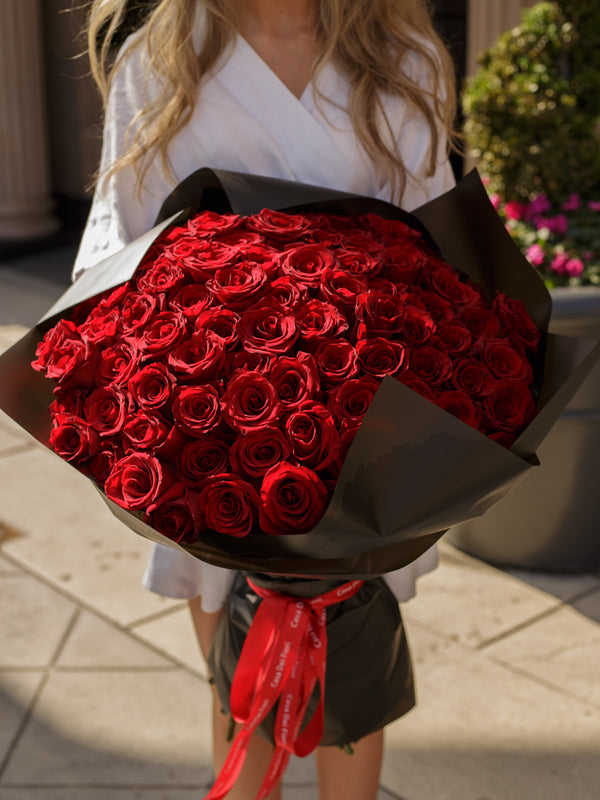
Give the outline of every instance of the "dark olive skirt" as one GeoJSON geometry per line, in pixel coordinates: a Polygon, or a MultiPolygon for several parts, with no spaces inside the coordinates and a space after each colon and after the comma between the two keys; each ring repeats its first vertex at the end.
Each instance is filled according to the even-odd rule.
{"type": "MultiPolygon", "coordinates": [[[[343,745],[355,742],[408,712],[415,705],[415,698],[411,657],[397,601],[382,577],[367,580],[355,595],[326,609],[328,641],[322,746],[343,745]]],[[[249,587],[244,574],[238,572],[218,626],[209,659],[209,666],[220,696],[224,712],[229,714],[229,694],[235,670],[246,635],[261,598],[249,587]]],[[[249,577],[256,585],[297,597],[313,597],[339,586],[344,582],[291,578],[250,573],[249,577]]],[[[275,715],[274,708],[257,731],[271,742],[275,715]]],[[[318,687],[309,705],[306,717],[307,723],[318,701],[318,687]]]]}

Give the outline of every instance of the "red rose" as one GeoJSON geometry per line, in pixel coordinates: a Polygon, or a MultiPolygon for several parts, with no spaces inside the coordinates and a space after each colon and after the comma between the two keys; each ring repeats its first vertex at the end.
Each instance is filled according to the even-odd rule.
{"type": "Polygon", "coordinates": [[[223,308],[216,308],[207,310],[198,315],[195,325],[195,331],[208,330],[216,334],[222,341],[226,351],[231,351],[237,349],[239,344],[239,337],[237,331],[237,327],[241,317],[235,312],[231,310],[223,308]]]}
{"type": "Polygon", "coordinates": [[[106,308],[99,306],[91,310],[91,311],[83,323],[80,324],[78,330],[83,339],[94,344],[102,344],[111,343],[117,335],[120,329],[120,312],[114,308],[106,308]]]}
{"type": "Polygon", "coordinates": [[[159,256],[149,264],[144,267],[140,267],[136,275],[136,283],[139,291],[154,294],[171,291],[183,283],[186,274],[176,261],[174,261],[163,254],[159,256]]]}
{"type": "Polygon", "coordinates": [[[219,533],[236,537],[242,537],[248,535],[254,526],[258,515],[257,511],[260,501],[257,491],[248,483],[237,476],[228,473],[211,477],[201,492],[199,502],[205,517],[207,527],[219,533]]]}
{"type": "Polygon", "coordinates": [[[496,338],[500,335],[501,326],[500,322],[496,315],[488,308],[481,304],[476,304],[460,310],[460,320],[467,328],[472,335],[474,341],[473,344],[477,345],[481,340],[489,338],[496,338]]]}
{"type": "Polygon", "coordinates": [[[436,325],[428,312],[414,305],[406,305],[404,315],[404,323],[402,328],[401,337],[402,341],[413,347],[419,347],[425,344],[429,340],[436,329],[436,325]]]}
{"type": "Polygon", "coordinates": [[[359,371],[357,353],[354,347],[346,339],[336,339],[332,341],[322,341],[318,346],[315,352],[315,362],[324,386],[332,386],[350,378],[356,377],[359,371]]]}
{"type": "Polygon", "coordinates": [[[291,350],[298,337],[298,332],[294,316],[282,309],[265,306],[242,312],[240,321],[236,327],[244,348],[249,352],[264,353],[268,355],[282,355],[291,350]]]}
{"type": "Polygon", "coordinates": [[[356,317],[359,322],[357,339],[382,336],[386,337],[401,332],[404,326],[406,307],[402,298],[392,297],[380,291],[370,291],[359,296],[357,300],[356,317]]]}
{"type": "Polygon", "coordinates": [[[214,430],[221,421],[221,415],[220,400],[218,391],[210,385],[201,385],[181,388],[175,393],[172,409],[173,416],[175,423],[183,432],[195,437],[201,437],[214,430]]]}
{"type": "Polygon", "coordinates": [[[283,461],[287,461],[292,452],[290,444],[282,432],[276,427],[268,426],[249,431],[245,434],[238,436],[231,447],[230,454],[232,467],[235,472],[247,475],[253,478],[260,478],[272,467],[283,461]]]}
{"type": "Polygon", "coordinates": [[[186,380],[203,381],[210,381],[218,377],[225,360],[225,349],[223,340],[216,334],[209,330],[199,329],[193,336],[178,343],[168,354],[167,361],[174,373],[186,380]]]}
{"type": "Polygon", "coordinates": [[[136,403],[141,407],[147,410],[158,409],[165,405],[169,400],[175,387],[175,378],[166,365],[159,363],[149,363],[133,375],[128,384],[128,389],[136,403]]]}
{"type": "Polygon", "coordinates": [[[293,280],[288,276],[281,276],[270,283],[267,293],[263,299],[263,303],[268,303],[275,304],[288,311],[292,312],[307,300],[308,297],[307,288],[293,280]]]}
{"type": "Polygon", "coordinates": [[[481,362],[478,358],[464,358],[456,362],[451,380],[454,386],[471,397],[476,397],[489,394],[495,387],[496,383],[487,366],[481,362]]]}
{"type": "Polygon", "coordinates": [[[139,351],[134,341],[130,339],[123,339],[101,350],[96,373],[96,378],[100,384],[122,386],[126,384],[137,370],[140,359],[139,351]]]}
{"type": "Polygon", "coordinates": [[[268,378],[274,387],[283,411],[289,411],[296,408],[305,401],[313,398],[319,387],[319,379],[316,366],[312,356],[303,352],[299,352],[296,357],[281,357],[276,359],[269,369],[268,378]]]}
{"type": "Polygon", "coordinates": [[[249,217],[246,224],[250,230],[254,230],[271,239],[281,242],[290,242],[297,241],[305,231],[309,228],[310,220],[300,215],[294,215],[263,208],[259,213],[249,217]]]}
{"type": "Polygon", "coordinates": [[[525,306],[522,301],[511,298],[502,293],[498,293],[493,302],[492,309],[506,327],[510,334],[515,337],[528,349],[535,350],[539,344],[540,334],[530,317],[525,306]]]}
{"type": "Polygon", "coordinates": [[[437,322],[435,335],[431,339],[431,345],[444,350],[453,356],[457,356],[466,352],[470,347],[472,342],[472,338],[471,334],[465,325],[456,320],[449,323],[441,322],[437,322]]]}
{"type": "Polygon", "coordinates": [[[280,412],[280,404],[274,387],[268,379],[259,373],[255,372],[237,373],[229,382],[222,397],[222,409],[225,420],[237,431],[245,433],[254,428],[270,425],[278,419],[280,412]]]}
{"type": "Polygon", "coordinates": [[[97,352],[93,346],[81,338],[74,323],[67,320],[61,320],[49,330],[38,344],[36,350],[36,358],[32,363],[32,367],[39,372],[44,372],[47,378],[59,381],[68,381],[73,385],[88,386],[93,383],[95,362],[97,357],[97,352]]]}
{"type": "Polygon", "coordinates": [[[452,373],[452,361],[446,353],[436,348],[428,346],[424,346],[410,351],[410,364],[409,368],[412,374],[417,378],[424,381],[431,387],[439,386],[444,382],[449,379],[452,373]]]}
{"type": "Polygon", "coordinates": [[[90,460],[90,470],[91,474],[98,484],[103,486],[115,463],[122,458],[125,454],[121,445],[117,440],[104,438],[101,442],[100,448],[94,457],[90,460]]]}
{"type": "Polygon", "coordinates": [[[386,244],[394,245],[399,239],[412,240],[416,240],[421,238],[421,234],[401,220],[393,219],[387,219],[374,214],[370,213],[358,218],[357,221],[368,226],[371,231],[386,244]]]}
{"type": "Polygon", "coordinates": [[[347,380],[330,391],[328,403],[329,409],[338,423],[346,422],[350,427],[360,424],[379,386],[378,382],[369,377],[347,380]]]}
{"type": "Polygon", "coordinates": [[[260,527],[265,533],[279,535],[306,533],[314,528],[324,514],[328,501],[328,493],[323,483],[313,471],[304,467],[283,462],[268,471],[264,477],[261,488],[260,527]]]}
{"type": "Polygon", "coordinates": [[[154,315],[144,329],[136,333],[136,341],[144,356],[156,358],[167,353],[182,339],[186,332],[185,317],[181,313],[170,311],[164,311],[154,315]]]}
{"type": "Polygon", "coordinates": [[[291,445],[295,459],[304,466],[316,471],[324,469],[336,461],[339,454],[341,445],[340,438],[332,415],[323,404],[312,401],[307,401],[285,419],[285,432],[291,445]]]}
{"type": "Polygon", "coordinates": [[[335,338],[343,334],[348,329],[348,322],[342,313],[332,304],[315,299],[301,306],[296,313],[296,323],[301,337],[308,342],[315,343],[322,340],[335,338]]]}
{"type": "Polygon", "coordinates": [[[130,411],[132,402],[130,397],[115,387],[95,388],[84,401],[84,415],[87,421],[102,437],[114,435],[121,432],[130,411]]]}
{"type": "Polygon", "coordinates": [[[244,257],[249,247],[260,245],[265,241],[259,233],[239,228],[233,231],[217,234],[213,237],[213,241],[240,248],[244,257]]]}
{"type": "Polygon", "coordinates": [[[214,298],[208,290],[205,285],[195,283],[185,285],[168,294],[168,304],[171,309],[182,314],[188,319],[194,320],[197,316],[211,307],[214,303],[214,298]]]}
{"type": "Polygon", "coordinates": [[[365,279],[361,277],[342,270],[334,268],[326,271],[322,276],[321,285],[321,291],[324,297],[328,302],[341,309],[345,316],[352,318],[354,317],[354,311],[358,296],[367,291],[367,283],[365,279]]]}
{"type": "Polygon", "coordinates": [[[169,255],[179,262],[184,272],[193,282],[204,282],[220,269],[234,264],[238,259],[240,251],[238,247],[227,245],[220,242],[190,238],[189,240],[180,239],[169,246],[169,255]]]}
{"type": "Polygon", "coordinates": [[[530,422],[535,413],[535,407],[531,392],[526,383],[515,381],[509,381],[500,383],[485,399],[485,406],[491,425],[499,429],[513,433],[519,432],[521,428],[530,422]]]}
{"type": "Polygon", "coordinates": [[[55,414],[53,418],[53,428],[50,434],[49,443],[57,454],[67,461],[78,463],[91,459],[99,450],[100,440],[97,432],[87,423],[78,417],[67,414],[55,414]]]}
{"type": "Polygon", "coordinates": [[[200,438],[189,441],[177,455],[178,472],[185,484],[196,488],[208,477],[221,473],[228,472],[229,468],[228,446],[224,441],[216,437],[207,435],[200,438]]]}
{"type": "Polygon", "coordinates": [[[392,341],[379,337],[363,340],[357,343],[356,350],[360,366],[368,374],[380,379],[387,375],[395,375],[407,367],[407,355],[405,347],[399,342],[392,341]]]}
{"type": "Polygon", "coordinates": [[[450,266],[435,260],[431,260],[426,271],[424,269],[424,276],[427,284],[436,292],[455,306],[462,307],[478,302],[480,297],[478,292],[471,283],[461,279],[459,273],[450,266]]]}
{"type": "MultiPolygon", "coordinates": [[[[429,290],[420,292],[420,299],[432,318],[437,323],[442,322],[449,322],[456,318],[455,309],[450,301],[429,290]]],[[[464,313],[469,313],[471,309],[469,308],[464,313]]]]}
{"type": "Polygon", "coordinates": [[[485,342],[482,352],[482,359],[496,378],[502,380],[523,380],[527,383],[531,383],[533,377],[531,365],[525,356],[520,354],[508,341],[498,340],[493,340],[485,342]]]}
{"type": "Polygon", "coordinates": [[[406,241],[401,244],[386,248],[384,256],[385,266],[382,274],[396,283],[405,284],[411,286],[417,284],[421,275],[421,271],[428,265],[429,257],[423,250],[410,241],[406,241]]]}
{"type": "Polygon", "coordinates": [[[127,420],[123,427],[125,452],[144,450],[153,450],[159,446],[165,441],[171,430],[171,426],[166,423],[162,418],[155,414],[145,412],[141,410],[127,420]]]}
{"type": "Polygon", "coordinates": [[[127,509],[144,509],[151,505],[161,494],[174,483],[173,474],[156,457],[146,453],[132,453],[119,460],[114,466],[106,480],[104,490],[107,497],[119,505],[127,509]]]}
{"type": "Polygon", "coordinates": [[[143,292],[130,292],[124,298],[119,313],[121,326],[125,334],[127,334],[147,325],[157,312],[162,309],[162,298],[143,292]]]}
{"type": "Polygon", "coordinates": [[[277,269],[277,258],[280,251],[261,243],[256,243],[244,247],[243,252],[243,260],[246,262],[260,265],[269,279],[275,276],[277,269]]]}
{"type": "Polygon", "coordinates": [[[180,484],[174,484],[163,496],[156,499],[147,510],[145,521],[157,531],[172,540],[179,543],[185,541],[192,543],[197,540],[199,532],[204,528],[204,521],[199,504],[199,494],[180,484]]]}
{"type": "Polygon", "coordinates": [[[380,259],[370,255],[368,246],[366,250],[347,250],[337,252],[337,263],[339,268],[356,276],[363,277],[371,277],[379,274],[382,268],[382,263],[380,259]]]}
{"type": "Polygon", "coordinates": [[[279,265],[281,270],[299,283],[311,288],[318,288],[323,273],[335,265],[335,255],[328,248],[318,244],[307,244],[290,248],[282,253],[279,259],[279,265]]]}
{"type": "Polygon", "coordinates": [[[439,395],[435,403],[441,408],[459,419],[466,424],[476,429],[481,430],[482,426],[482,414],[473,401],[467,394],[461,391],[446,391],[439,395]]]}
{"type": "Polygon", "coordinates": [[[243,220],[239,215],[233,214],[222,214],[207,210],[201,212],[190,219],[187,223],[187,228],[189,232],[196,236],[207,236],[213,234],[217,235],[230,232],[242,226],[243,220]]]}
{"type": "Polygon", "coordinates": [[[252,263],[240,263],[217,270],[213,278],[206,281],[206,286],[221,303],[233,309],[247,307],[258,300],[263,292],[263,288],[267,280],[267,275],[260,265],[252,263]]]}

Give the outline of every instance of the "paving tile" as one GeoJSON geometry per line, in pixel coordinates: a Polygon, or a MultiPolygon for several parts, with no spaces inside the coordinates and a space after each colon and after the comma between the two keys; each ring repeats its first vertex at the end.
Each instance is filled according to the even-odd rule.
{"type": "Polygon", "coordinates": [[[557,600],[499,570],[445,545],[441,550],[440,567],[419,579],[417,596],[403,606],[403,611],[407,624],[415,622],[468,647],[474,648],[557,605],[557,600]]]}
{"type": "Polygon", "coordinates": [[[5,668],[26,667],[45,667],[50,661],[67,629],[76,609],[75,604],[62,595],[24,572],[0,575],[0,606],[2,613],[0,624],[0,666],[5,668]]]}
{"type": "Polygon", "coordinates": [[[414,800],[543,800],[567,797],[571,800],[590,800],[597,788],[598,774],[598,743],[600,739],[600,711],[490,661],[482,654],[469,653],[460,661],[438,666],[417,676],[419,705],[406,716],[388,727],[382,785],[391,791],[414,800]]]}
{"type": "Polygon", "coordinates": [[[208,782],[211,777],[208,726],[210,703],[210,689],[206,683],[183,670],[175,669],[168,671],[56,672],[50,676],[37,702],[35,712],[12,755],[3,776],[3,784],[86,786],[179,786],[183,788],[208,782]]]}
{"type": "Polygon", "coordinates": [[[206,666],[201,654],[194,629],[190,613],[186,604],[185,606],[174,610],[165,615],[146,623],[132,626],[131,629],[138,637],[152,645],[168,653],[192,670],[206,676],[206,666]]]}
{"type": "Polygon", "coordinates": [[[43,677],[43,671],[0,671],[0,740],[0,764],[3,762],[13,742],[27,715],[28,710],[43,677]]]}
{"type": "Polygon", "coordinates": [[[29,445],[32,443],[29,434],[15,424],[1,412],[5,419],[0,418],[0,458],[6,457],[17,448],[21,448],[25,445],[29,445]]]}
{"type": "Polygon", "coordinates": [[[459,644],[451,637],[434,632],[414,622],[405,621],[405,628],[411,652],[414,667],[417,675],[424,670],[433,669],[440,663],[447,663],[452,660],[463,658],[465,653],[465,648],[459,644]]]}
{"type": "Polygon", "coordinates": [[[143,589],[141,581],[151,542],[130,531],[112,515],[90,482],[52,453],[39,446],[0,461],[0,485],[2,489],[2,517],[7,524],[20,531],[23,535],[4,541],[3,548],[6,553],[65,588],[69,593],[121,624],[149,616],[177,604],[143,589]]]}
{"type": "Polygon", "coordinates": [[[2,353],[24,336],[27,332],[29,330],[27,326],[16,324],[2,324],[0,327],[0,353],[2,353]]]}
{"type": "MultiPolygon", "coordinates": [[[[0,577],[19,576],[23,575],[23,570],[4,557],[2,555],[0,551],[0,577]]],[[[0,532],[4,532],[1,527],[0,532]]],[[[0,543],[2,540],[0,537],[0,543]]]]}
{"type": "Polygon", "coordinates": [[[57,668],[85,668],[102,667],[106,668],[125,667],[159,667],[172,668],[172,662],[162,657],[152,649],[138,642],[130,635],[92,613],[83,610],[70,634],[57,662],[57,668]]]}
{"type": "MultiPolygon", "coordinates": [[[[555,686],[559,689],[594,704],[600,709],[600,680],[598,664],[600,659],[600,590],[581,600],[577,607],[565,606],[547,617],[507,638],[492,645],[485,650],[486,655],[516,667],[532,676],[555,686]],[[597,622],[584,612],[587,608],[597,615],[597,622]]],[[[600,757],[600,743],[597,750],[600,757]]]]}

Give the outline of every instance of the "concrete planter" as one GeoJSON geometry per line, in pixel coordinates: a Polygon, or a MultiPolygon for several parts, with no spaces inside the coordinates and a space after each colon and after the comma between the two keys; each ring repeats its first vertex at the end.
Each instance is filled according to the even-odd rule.
{"type": "MultiPolygon", "coordinates": [[[[459,548],[477,557],[498,565],[544,570],[587,571],[600,568],[600,363],[589,375],[538,451],[541,466],[531,471],[512,491],[481,518],[458,526],[448,533],[449,540],[459,548]]],[[[600,289],[586,288],[553,290],[553,310],[550,328],[556,334],[600,338],[600,289]]]]}

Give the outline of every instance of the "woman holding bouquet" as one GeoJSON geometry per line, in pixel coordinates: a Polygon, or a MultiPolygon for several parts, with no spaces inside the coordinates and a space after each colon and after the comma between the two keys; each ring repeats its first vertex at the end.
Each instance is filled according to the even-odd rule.
{"type": "MultiPolygon", "coordinates": [[[[408,211],[451,188],[454,179],[446,156],[454,115],[453,72],[449,56],[433,31],[425,0],[159,0],[139,4],[144,25],[127,40],[113,63],[111,45],[123,22],[128,0],[93,0],[89,18],[90,59],[106,105],[103,149],[97,188],[73,274],[78,275],[152,227],[163,200],[176,185],[196,169],[205,166],[290,180],[393,201],[408,211]]],[[[156,547],[145,580],[150,589],[172,597],[188,597],[202,652],[207,656],[222,607],[231,586],[232,574],[169,548],[156,547]]],[[[321,800],[369,800],[377,795],[383,747],[382,728],[355,742],[352,758],[336,747],[318,747],[317,760],[321,800]]],[[[254,735],[242,775],[227,797],[248,800],[255,797],[270,758],[271,745],[254,735]]],[[[436,566],[435,552],[428,552],[414,563],[386,578],[398,601],[413,595],[416,577],[436,566]]],[[[216,698],[214,716],[214,767],[218,773],[228,752],[227,721],[216,698]]],[[[267,798],[277,800],[281,788],[275,787],[267,798]]]]}

